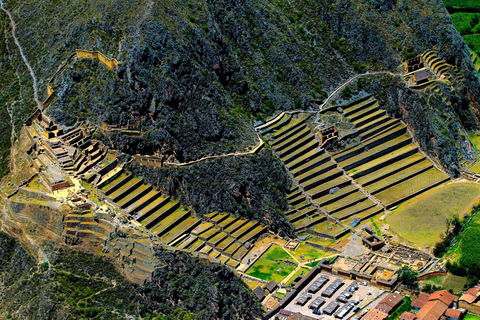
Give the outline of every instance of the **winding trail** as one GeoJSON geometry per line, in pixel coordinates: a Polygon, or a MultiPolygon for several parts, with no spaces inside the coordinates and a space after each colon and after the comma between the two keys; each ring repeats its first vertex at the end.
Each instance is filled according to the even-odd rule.
{"type": "Polygon", "coordinates": [[[362,74],[358,74],[352,77],[345,82],[332,92],[319,107],[319,111],[321,111],[336,94],[346,86],[357,79],[363,77],[365,77],[373,75],[388,74],[394,76],[401,76],[400,74],[396,74],[392,72],[388,71],[379,71],[377,72],[367,72],[362,74]]]}
{"type": "Polygon", "coordinates": [[[244,152],[237,152],[225,154],[208,156],[193,161],[181,163],[167,162],[163,163],[166,165],[175,166],[186,166],[212,159],[227,157],[236,156],[242,156],[251,154],[255,154],[258,150],[262,148],[264,144],[264,142],[261,138],[257,132],[257,136],[259,140],[259,143],[251,150],[244,152]]]}
{"type": "Polygon", "coordinates": [[[16,26],[15,21],[14,21],[12,16],[9,11],[5,9],[4,4],[4,0],[0,0],[0,7],[8,16],[10,20],[11,24],[12,32],[11,32],[15,43],[19,50],[21,56],[33,80],[33,86],[32,84],[33,89],[34,99],[37,105],[37,107],[40,107],[42,103],[41,102],[38,97],[37,84],[37,80],[33,69],[30,65],[27,58],[24,53],[19,41],[15,34],[16,26]]]}

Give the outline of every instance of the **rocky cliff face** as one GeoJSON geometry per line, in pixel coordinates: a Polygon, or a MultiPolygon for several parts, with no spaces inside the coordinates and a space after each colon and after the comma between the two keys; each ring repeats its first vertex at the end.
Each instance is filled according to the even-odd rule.
{"type": "Polygon", "coordinates": [[[140,316],[144,319],[158,319],[166,316],[170,319],[231,319],[240,318],[251,319],[261,314],[258,302],[246,285],[224,266],[210,266],[181,253],[176,254],[160,251],[158,254],[165,267],[156,272],[151,282],[142,287],[133,284],[125,280],[105,258],[66,249],[43,248],[49,250],[49,262],[39,265],[25,250],[20,244],[6,234],[0,232],[0,276],[2,280],[0,299],[0,319],[84,319],[98,316],[104,319],[129,319],[135,316],[140,316]]]}
{"type": "Polygon", "coordinates": [[[242,156],[218,158],[183,167],[170,166],[160,169],[150,169],[139,166],[132,166],[131,170],[135,173],[143,176],[149,182],[158,186],[163,190],[179,198],[196,212],[199,216],[216,211],[227,212],[251,219],[257,220],[264,224],[269,226],[272,231],[277,232],[284,236],[293,236],[293,232],[283,214],[287,207],[284,193],[289,190],[291,184],[282,165],[276,159],[269,150],[262,150],[257,154],[242,156]]]}
{"type": "Polygon", "coordinates": [[[479,94],[478,76],[473,74],[465,44],[454,28],[441,1],[354,1],[338,0],[333,2],[303,1],[292,3],[269,3],[258,1],[226,1],[149,3],[140,1],[127,7],[121,1],[106,1],[83,8],[84,19],[71,19],[79,9],[73,4],[54,5],[48,1],[42,3],[34,15],[29,15],[37,3],[27,1],[6,3],[18,20],[18,33],[26,36],[25,49],[39,73],[41,88],[58,63],[76,48],[98,49],[124,62],[117,74],[106,81],[92,79],[94,67],[88,66],[67,75],[59,84],[60,98],[51,110],[59,122],[70,123],[76,119],[101,117],[106,123],[125,125],[129,119],[140,119],[145,133],[143,140],[114,136],[111,141],[119,148],[129,153],[151,154],[158,151],[166,155],[173,155],[180,161],[197,159],[205,155],[240,150],[255,143],[251,116],[260,119],[278,110],[313,107],[311,102],[324,99],[326,94],[351,75],[367,71],[397,71],[403,60],[436,46],[444,58],[458,66],[466,79],[452,95],[445,96],[454,105],[460,105],[462,110],[457,122],[468,130],[476,126],[477,99],[479,94]],[[86,112],[72,116],[71,106],[81,102],[86,112]]]}

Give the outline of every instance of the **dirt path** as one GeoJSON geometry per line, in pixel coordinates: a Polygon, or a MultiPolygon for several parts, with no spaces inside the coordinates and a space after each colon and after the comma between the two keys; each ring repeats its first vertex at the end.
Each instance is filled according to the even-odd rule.
{"type": "Polygon", "coordinates": [[[240,156],[245,155],[252,154],[256,153],[259,149],[263,147],[264,143],[262,139],[260,137],[258,133],[257,132],[257,137],[259,140],[259,142],[252,150],[244,152],[237,152],[219,155],[207,156],[193,161],[182,163],[165,162],[164,164],[166,165],[179,166],[186,166],[201,162],[206,160],[219,158],[235,156],[240,156]]]}
{"type": "Polygon", "coordinates": [[[39,107],[41,106],[41,102],[38,97],[37,84],[37,80],[34,72],[32,67],[30,65],[27,58],[24,53],[19,41],[15,34],[16,26],[15,21],[14,21],[12,16],[9,11],[5,9],[4,4],[4,0],[0,0],[0,7],[8,16],[10,20],[12,31],[12,36],[16,45],[18,48],[21,56],[33,80],[33,83],[32,88],[33,86],[34,99],[37,104],[38,108],[39,107]]]}
{"type": "Polygon", "coordinates": [[[386,74],[394,76],[400,76],[400,74],[396,74],[392,72],[388,71],[380,71],[376,72],[367,72],[363,74],[358,74],[352,77],[345,82],[332,92],[326,99],[323,103],[323,104],[319,106],[319,111],[321,111],[336,94],[345,87],[352,82],[359,78],[364,77],[375,75],[386,74]]]}

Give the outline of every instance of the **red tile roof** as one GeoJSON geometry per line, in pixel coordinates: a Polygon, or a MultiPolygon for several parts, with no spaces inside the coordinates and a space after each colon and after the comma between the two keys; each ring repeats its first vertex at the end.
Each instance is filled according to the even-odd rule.
{"type": "Polygon", "coordinates": [[[417,314],[417,318],[421,320],[436,320],[440,319],[440,318],[448,308],[446,304],[438,300],[434,300],[436,301],[428,301],[424,306],[417,314]]]}
{"type": "Polygon", "coordinates": [[[399,319],[402,320],[415,320],[417,316],[414,314],[406,311],[400,315],[399,319]]]}
{"type": "Polygon", "coordinates": [[[447,291],[445,290],[439,290],[441,291],[436,291],[430,296],[429,301],[433,301],[438,300],[442,302],[448,306],[455,300],[455,296],[447,291]]]}
{"type": "Polygon", "coordinates": [[[421,309],[425,305],[427,301],[422,300],[418,299],[413,299],[411,305],[412,308],[416,308],[421,309]]]}
{"type": "Polygon", "coordinates": [[[422,293],[419,294],[418,299],[419,300],[424,301],[428,301],[428,300],[430,297],[430,295],[422,292],[422,293]]]}
{"type": "Polygon", "coordinates": [[[446,310],[445,315],[445,316],[450,318],[459,319],[461,316],[462,315],[462,311],[457,309],[452,309],[450,308],[446,310]]]}
{"type": "Polygon", "coordinates": [[[361,319],[364,320],[383,320],[387,318],[388,316],[388,314],[378,309],[375,308],[371,310],[361,319]]]}
{"type": "Polygon", "coordinates": [[[390,314],[390,312],[391,312],[393,308],[389,305],[385,303],[381,302],[375,307],[375,308],[388,314],[390,314]]]}
{"type": "Polygon", "coordinates": [[[476,286],[471,288],[465,293],[468,293],[472,295],[477,295],[480,291],[480,286],[478,285],[476,286]]]}
{"type": "Polygon", "coordinates": [[[474,303],[477,298],[476,296],[468,293],[463,294],[460,298],[460,301],[465,301],[465,302],[470,304],[474,303]]]}

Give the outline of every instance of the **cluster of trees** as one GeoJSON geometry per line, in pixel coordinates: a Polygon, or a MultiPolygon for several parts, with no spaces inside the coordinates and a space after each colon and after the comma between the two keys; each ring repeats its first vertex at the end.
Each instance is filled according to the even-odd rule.
{"type": "Polygon", "coordinates": [[[460,232],[462,228],[462,224],[458,215],[453,215],[446,219],[447,231],[441,235],[442,241],[435,244],[433,252],[436,257],[442,256],[448,249],[452,242],[455,238],[460,232]]]}

